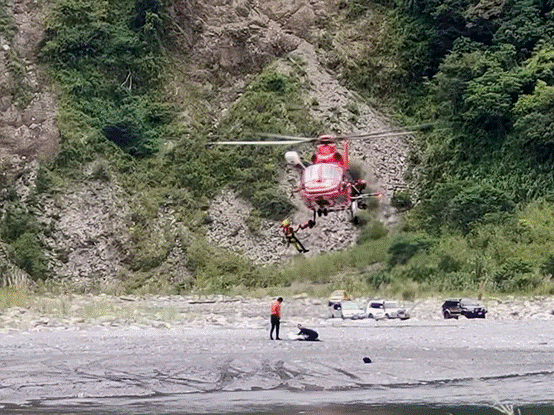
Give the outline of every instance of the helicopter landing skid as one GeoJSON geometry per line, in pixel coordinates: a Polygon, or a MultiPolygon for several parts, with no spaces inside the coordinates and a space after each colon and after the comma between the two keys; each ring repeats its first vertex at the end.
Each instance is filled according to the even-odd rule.
{"type": "MultiPolygon", "coordinates": [[[[326,209],[319,209],[317,210],[317,214],[319,217],[323,216],[327,216],[329,211],[326,209]]],[[[314,209],[314,222],[315,220],[315,216],[316,212],[314,209]]]]}

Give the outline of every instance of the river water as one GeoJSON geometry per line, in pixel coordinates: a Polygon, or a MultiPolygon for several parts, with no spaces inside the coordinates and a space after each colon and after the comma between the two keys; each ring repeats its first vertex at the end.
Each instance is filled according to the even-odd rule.
{"type": "MultiPolygon", "coordinates": [[[[387,322],[362,321],[317,327],[322,342],[306,342],[288,340],[270,341],[266,328],[211,327],[158,329],[137,327],[72,329],[53,331],[15,331],[2,334],[0,378],[0,414],[270,414],[470,415],[507,414],[537,415],[554,414],[554,331],[550,320],[513,321],[462,320],[387,322]],[[369,357],[372,363],[364,363],[364,357],[369,357]]],[[[284,324],[282,338],[294,329],[284,324]]]]}

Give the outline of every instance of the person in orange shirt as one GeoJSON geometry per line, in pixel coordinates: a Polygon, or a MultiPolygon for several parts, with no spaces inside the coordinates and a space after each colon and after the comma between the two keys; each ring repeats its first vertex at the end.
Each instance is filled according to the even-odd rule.
{"type": "Polygon", "coordinates": [[[280,324],[281,310],[281,303],[283,302],[283,298],[280,296],[277,300],[271,303],[270,308],[271,317],[270,318],[271,326],[270,335],[270,339],[273,340],[273,331],[275,330],[276,337],[275,338],[276,340],[280,340],[279,335],[280,324]]]}

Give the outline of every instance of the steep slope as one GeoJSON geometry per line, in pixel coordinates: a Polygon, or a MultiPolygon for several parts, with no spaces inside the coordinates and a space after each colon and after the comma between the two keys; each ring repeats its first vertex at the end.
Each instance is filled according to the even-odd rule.
{"type": "MultiPolygon", "coordinates": [[[[383,130],[392,127],[390,122],[356,95],[341,85],[336,76],[327,70],[319,60],[315,47],[306,41],[300,41],[298,47],[277,63],[278,67],[285,73],[297,71],[296,63],[300,61],[306,84],[311,86],[305,90],[305,102],[318,102],[311,106],[313,117],[322,121],[328,126],[330,132],[352,134],[383,130]],[[347,108],[355,108],[355,115],[347,108]]],[[[278,223],[264,222],[260,235],[252,235],[245,224],[251,208],[245,201],[237,200],[233,192],[225,191],[215,200],[209,212],[214,221],[208,225],[208,235],[216,243],[241,252],[258,263],[276,262],[288,259],[297,254],[294,248],[285,246],[278,223]]],[[[394,224],[397,218],[389,203],[393,191],[406,185],[403,177],[408,147],[404,137],[387,137],[364,141],[352,141],[350,151],[352,163],[360,165],[372,189],[383,194],[379,211],[379,218],[390,225],[394,224]]],[[[318,219],[316,227],[299,234],[300,238],[311,251],[306,256],[314,256],[322,252],[342,250],[354,244],[360,228],[349,222],[347,212],[337,212],[318,219]]],[[[284,179],[283,185],[294,199],[297,210],[292,219],[295,224],[302,223],[311,218],[311,214],[301,203],[292,191],[298,182],[297,174],[290,170],[284,179]]]]}
{"type": "MultiPolygon", "coordinates": [[[[39,62],[37,56],[39,42],[43,36],[43,23],[47,10],[46,4],[29,1],[7,1],[0,4],[0,193],[0,220],[4,215],[5,201],[10,198],[8,185],[14,183],[21,197],[28,195],[28,185],[35,182],[38,160],[53,157],[60,148],[60,140],[58,131],[55,125],[56,109],[55,93],[44,68],[39,62]]],[[[25,285],[28,275],[9,261],[7,245],[0,240],[0,285],[25,285]]]]}
{"type": "MultiPolygon", "coordinates": [[[[311,106],[312,116],[323,122],[330,133],[357,133],[385,129],[391,124],[359,97],[340,84],[337,74],[326,68],[317,45],[325,31],[325,22],[338,17],[342,1],[281,0],[259,1],[250,0],[208,1],[179,0],[173,3],[171,12],[176,56],[183,60],[166,92],[182,109],[180,116],[184,123],[194,123],[195,114],[188,106],[190,97],[183,80],[213,91],[216,98],[207,104],[210,114],[215,114],[213,122],[238,98],[253,75],[272,62],[283,72],[300,74],[306,86],[304,102],[317,103],[311,106]]],[[[47,232],[41,237],[53,275],[76,282],[85,287],[116,281],[124,274],[132,273],[127,264],[132,256],[130,239],[140,237],[133,215],[133,205],[139,203],[135,195],[123,189],[114,176],[107,180],[102,178],[103,160],[82,167],[82,181],[53,188],[51,194],[43,195],[36,213],[47,232]]],[[[43,37],[42,24],[46,10],[29,0],[6,3],[6,10],[14,26],[13,30],[1,32],[0,68],[8,75],[1,78],[0,151],[1,171],[0,196],[7,198],[8,181],[15,183],[20,204],[29,208],[30,195],[36,187],[38,164],[35,160],[51,156],[59,150],[59,135],[55,126],[56,96],[37,60],[38,43],[43,37]]],[[[259,264],[287,261],[296,255],[293,248],[284,246],[278,223],[265,220],[254,233],[245,225],[252,206],[227,189],[210,203],[208,214],[214,221],[204,225],[208,238],[215,243],[243,254],[259,264]]],[[[395,188],[404,186],[404,162],[408,148],[403,138],[395,138],[351,143],[351,159],[361,164],[371,187],[384,193],[379,213],[382,220],[393,226],[397,218],[387,203],[395,188]]],[[[178,221],[170,208],[161,207],[151,228],[160,244],[144,248],[166,250],[163,264],[151,270],[152,274],[166,274],[172,283],[179,283],[189,278],[185,251],[181,239],[191,237],[186,224],[178,221]]],[[[348,222],[346,213],[335,213],[319,220],[315,228],[299,235],[310,250],[309,256],[344,249],[354,244],[360,229],[348,222]]],[[[298,179],[293,171],[282,172],[282,184],[299,208],[292,219],[297,224],[311,217],[291,191],[298,179]]],[[[22,273],[12,265],[2,267],[8,258],[6,244],[0,244],[0,270],[5,281],[23,281],[22,273]]]]}
{"type": "Polygon", "coordinates": [[[59,135],[54,124],[56,112],[55,95],[37,58],[37,47],[42,35],[41,23],[45,15],[45,5],[27,1],[20,2],[7,2],[4,12],[3,27],[0,31],[0,108],[0,162],[15,166],[20,165],[31,159],[52,156],[59,148],[59,135]]]}

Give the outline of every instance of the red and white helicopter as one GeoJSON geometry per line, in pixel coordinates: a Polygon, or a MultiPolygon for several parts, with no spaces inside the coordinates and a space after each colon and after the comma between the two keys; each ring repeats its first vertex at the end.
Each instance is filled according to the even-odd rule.
{"type": "Polygon", "coordinates": [[[368,184],[362,179],[355,179],[350,171],[348,142],[346,138],[323,135],[317,138],[315,151],[311,157],[311,165],[304,165],[296,151],[289,151],[285,153],[286,162],[300,170],[299,186],[295,189],[307,207],[314,212],[313,221],[315,225],[316,216],[325,216],[330,212],[348,210],[351,220],[356,221],[358,209],[365,209],[367,205],[366,200],[373,196],[381,196],[377,193],[362,193],[368,184]],[[338,149],[337,143],[342,140],[342,151],[338,149]]]}
{"type": "Polygon", "coordinates": [[[315,224],[316,216],[325,216],[330,212],[347,210],[352,221],[357,224],[359,209],[366,209],[368,199],[372,197],[380,197],[380,193],[366,193],[367,182],[362,179],[354,177],[349,165],[349,140],[360,139],[371,139],[411,134],[417,129],[424,129],[423,125],[407,130],[387,130],[358,135],[322,135],[316,138],[299,137],[270,134],[263,134],[262,137],[275,139],[270,141],[226,141],[212,142],[211,145],[295,145],[307,143],[316,143],[316,149],[311,158],[311,163],[304,164],[296,151],[289,151],[285,153],[285,158],[288,164],[298,169],[300,173],[299,182],[296,190],[307,207],[313,211],[313,218],[310,222],[310,228],[315,224]],[[338,149],[338,142],[342,142],[342,150],[338,149]]]}

